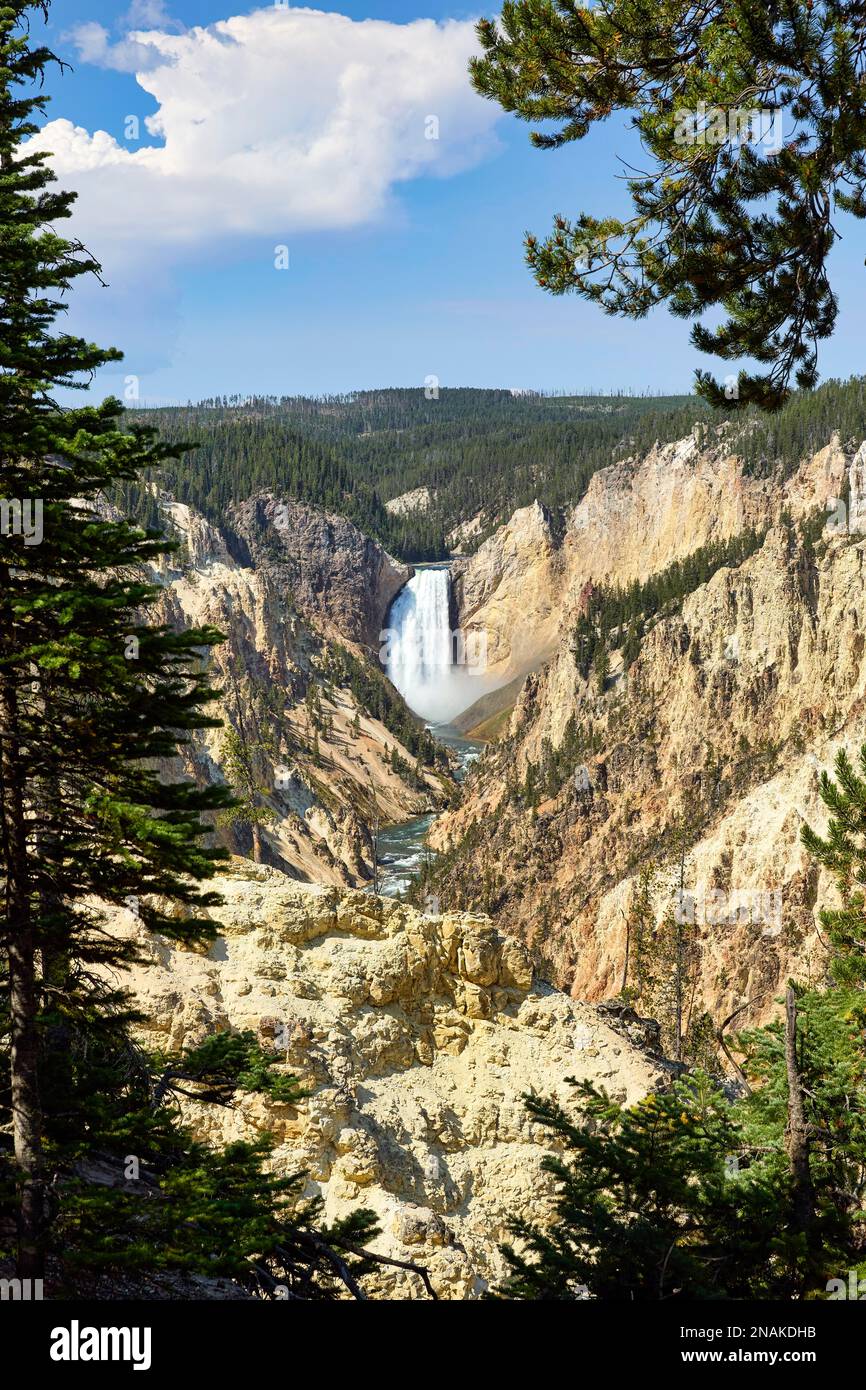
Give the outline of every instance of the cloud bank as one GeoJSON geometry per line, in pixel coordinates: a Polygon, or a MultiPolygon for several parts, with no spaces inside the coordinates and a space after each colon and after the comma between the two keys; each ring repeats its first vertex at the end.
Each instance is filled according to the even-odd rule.
{"type": "Polygon", "coordinates": [[[276,6],[179,33],[157,28],[129,33],[120,44],[112,44],[100,26],[81,26],[76,39],[83,57],[106,66],[134,69],[139,86],[156,100],[158,110],[140,124],[141,141],[124,140],[124,132],[88,131],[62,119],[48,122],[33,143],[53,153],[51,163],[62,184],[77,189],[76,222],[98,254],[137,249],[194,249],[219,239],[253,234],[277,238],[299,232],[359,227],[382,218],[399,183],[423,176],[447,177],[472,167],[495,148],[496,107],[473,93],[466,68],[476,42],[471,22],[418,20],[405,24],[369,20],[355,21],[337,14],[276,6]]]}

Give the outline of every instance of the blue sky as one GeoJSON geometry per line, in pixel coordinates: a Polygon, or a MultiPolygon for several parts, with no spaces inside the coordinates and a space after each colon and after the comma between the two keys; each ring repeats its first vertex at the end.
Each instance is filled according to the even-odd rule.
{"type": "MultiPolygon", "coordinates": [[[[659,310],[642,323],[611,319],[575,297],[553,298],[538,290],[523,263],[523,232],[545,233],[554,213],[627,211],[617,158],[637,155],[631,133],[614,123],[562,152],[534,151],[527,127],[474,96],[464,75],[473,17],[497,9],[383,0],[278,10],[213,0],[133,0],[133,7],[96,0],[69,0],[53,7],[49,41],[74,70],[51,78],[46,143],[54,152],[63,186],[81,189],[77,229],[104,264],[109,286],[77,288],[70,306],[69,327],[124,350],[126,361],[96,382],[97,392],[123,394],[128,377],[144,402],[183,401],[219,393],[321,393],[390,385],[420,385],[432,374],[445,386],[472,385],[579,390],[689,390],[695,365],[714,365],[688,344],[688,325],[659,310]],[[424,143],[428,113],[440,119],[439,139],[424,143]],[[289,269],[275,269],[275,250],[288,248],[289,269]],[[435,31],[411,25],[417,19],[441,22],[435,31]],[[157,37],[129,42],[129,32],[142,30],[157,37]],[[128,138],[130,116],[139,120],[138,138],[128,138]]],[[[863,244],[861,230],[849,224],[833,262],[842,305],[839,330],[821,354],[822,376],[864,371],[863,244]]]]}

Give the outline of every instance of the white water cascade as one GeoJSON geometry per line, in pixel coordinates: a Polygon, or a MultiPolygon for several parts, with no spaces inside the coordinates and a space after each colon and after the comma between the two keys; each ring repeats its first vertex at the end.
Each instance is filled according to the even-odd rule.
{"type": "Polygon", "coordinates": [[[454,665],[454,658],[462,646],[451,629],[450,576],[446,568],[420,568],[393,601],[387,620],[387,640],[382,657],[389,677],[413,711],[433,724],[445,723],[480,697],[486,689],[484,681],[468,667],[454,665]]]}

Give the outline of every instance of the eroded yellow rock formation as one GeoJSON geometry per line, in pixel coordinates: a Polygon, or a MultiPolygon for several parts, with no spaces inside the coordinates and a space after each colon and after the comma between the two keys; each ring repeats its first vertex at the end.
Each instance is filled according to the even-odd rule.
{"type": "MultiPolygon", "coordinates": [[[[218,1143],[269,1131],[276,1141],[273,1164],[280,1173],[308,1172],[308,1193],[322,1193],[329,1220],[362,1205],[375,1211],[383,1231],[375,1246],[381,1253],[427,1266],[440,1298],[475,1298],[504,1271],[497,1249],[512,1214],[543,1218],[551,1191],[539,1164],[551,1141],[527,1115],[522,1096],[530,1090],[568,1100],[567,1076],[589,1077],[623,1100],[635,1101],[668,1073],[635,1022],[616,1031],[601,1011],[533,982],[527,951],[479,915],[429,916],[393,901],[358,892],[294,884],[278,871],[236,860],[230,873],[215,882],[226,904],[212,913],[219,932],[209,952],[181,949],[144,933],[130,913],[118,913],[113,929],[136,937],[146,962],[131,969],[127,979],[147,1020],[143,1033],[150,1045],[179,1049],[218,1029],[251,1029],[311,1091],[296,1108],[247,1092],[232,1109],[189,1103],[188,1116],[203,1137],[218,1143]]],[[[423,1297],[417,1275],[394,1269],[382,1271],[381,1293],[390,1297],[423,1297]]]]}

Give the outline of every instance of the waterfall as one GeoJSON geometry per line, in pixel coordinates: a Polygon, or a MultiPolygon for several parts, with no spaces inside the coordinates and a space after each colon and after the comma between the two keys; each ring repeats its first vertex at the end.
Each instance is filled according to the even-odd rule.
{"type": "Polygon", "coordinates": [[[419,569],[394,600],[388,618],[389,639],[386,660],[386,668],[390,679],[416,713],[434,722],[439,722],[455,712],[447,697],[451,682],[453,651],[450,615],[450,575],[446,568],[419,569]]]}
{"type": "Polygon", "coordinates": [[[465,642],[451,627],[450,573],[446,567],[419,569],[392,602],[386,624],[387,641],[381,654],[388,676],[414,712],[433,724],[444,724],[472,704],[492,687],[486,678],[486,635],[481,634],[482,640],[465,642]]]}

